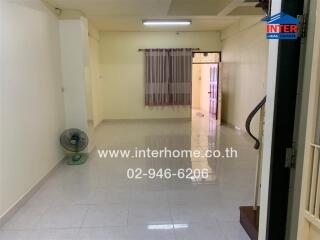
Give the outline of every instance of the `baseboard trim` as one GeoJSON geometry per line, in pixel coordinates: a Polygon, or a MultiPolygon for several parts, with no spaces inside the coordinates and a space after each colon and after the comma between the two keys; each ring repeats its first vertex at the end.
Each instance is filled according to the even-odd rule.
{"type": "MultiPolygon", "coordinates": [[[[89,142],[89,147],[87,148],[89,155],[92,151],[93,153],[93,151],[96,147],[96,145],[94,141],[91,145],[89,142]]],[[[92,140],[91,141],[92,143],[92,140]]]]}
{"type": "Polygon", "coordinates": [[[179,121],[189,121],[193,120],[189,117],[184,117],[186,118],[150,118],[138,119],[140,118],[134,119],[106,119],[102,120],[101,124],[108,122],[126,122],[143,121],[164,121],[168,120],[179,121]]]}
{"type": "Polygon", "coordinates": [[[55,164],[49,171],[49,172],[42,177],[17,201],[1,216],[0,217],[0,227],[4,224],[21,208],[34,194],[44,183],[56,170],[57,169],[61,166],[63,161],[61,160],[55,164]]]}
{"type": "Polygon", "coordinates": [[[99,122],[94,128],[95,131],[100,128],[103,124],[109,123],[122,122],[126,122],[143,121],[163,121],[167,120],[180,121],[192,121],[192,117],[188,117],[184,118],[156,118],[138,119],[104,119],[99,122]]]}
{"type": "Polygon", "coordinates": [[[245,135],[249,136],[246,130],[247,129],[241,128],[229,122],[227,122],[223,120],[220,122],[224,125],[234,129],[244,135],[245,135]]]}
{"type": "Polygon", "coordinates": [[[241,132],[242,133],[246,133],[246,130],[239,127],[231,123],[224,120],[222,120],[222,123],[226,126],[233,128],[237,131],[241,132]]]}

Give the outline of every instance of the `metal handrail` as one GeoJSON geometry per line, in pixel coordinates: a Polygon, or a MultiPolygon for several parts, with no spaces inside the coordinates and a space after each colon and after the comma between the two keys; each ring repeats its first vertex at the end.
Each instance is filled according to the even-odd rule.
{"type": "Polygon", "coordinates": [[[258,138],[253,135],[250,128],[252,120],[258,111],[265,105],[266,101],[266,95],[259,103],[251,112],[248,117],[245,125],[247,133],[255,140],[255,144],[254,147],[255,149],[259,149],[260,145],[260,142],[258,138]]]}

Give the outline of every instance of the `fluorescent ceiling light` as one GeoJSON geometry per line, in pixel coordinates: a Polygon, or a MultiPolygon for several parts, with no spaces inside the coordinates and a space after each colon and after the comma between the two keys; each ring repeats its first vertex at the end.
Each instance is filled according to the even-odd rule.
{"type": "Polygon", "coordinates": [[[147,26],[168,26],[183,25],[183,26],[190,25],[192,21],[190,20],[142,20],[143,24],[147,26]]]}
{"type": "Polygon", "coordinates": [[[182,229],[187,228],[190,226],[187,224],[161,224],[157,225],[148,225],[148,229],[151,230],[161,230],[178,229],[182,229]]]}

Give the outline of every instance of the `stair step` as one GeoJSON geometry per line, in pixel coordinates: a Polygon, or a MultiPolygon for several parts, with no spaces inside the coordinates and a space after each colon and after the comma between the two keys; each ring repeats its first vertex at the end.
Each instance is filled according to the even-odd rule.
{"type": "Polygon", "coordinates": [[[257,210],[253,210],[253,207],[251,206],[241,206],[239,207],[240,211],[240,223],[245,230],[249,236],[251,240],[258,240],[259,219],[259,208],[258,206],[257,210]]]}

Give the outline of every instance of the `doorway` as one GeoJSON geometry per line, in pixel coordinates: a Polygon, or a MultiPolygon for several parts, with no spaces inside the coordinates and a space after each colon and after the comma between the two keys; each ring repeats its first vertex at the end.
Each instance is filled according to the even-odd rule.
{"type": "Polygon", "coordinates": [[[219,72],[220,52],[193,52],[192,83],[192,110],[197,114],[203,116],[209,117],[210,119],[219,120],[221,115],[219,111],[220,111],[221,107],[221,91],[219,91],[219,72]]]}

